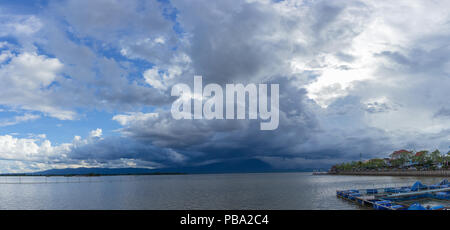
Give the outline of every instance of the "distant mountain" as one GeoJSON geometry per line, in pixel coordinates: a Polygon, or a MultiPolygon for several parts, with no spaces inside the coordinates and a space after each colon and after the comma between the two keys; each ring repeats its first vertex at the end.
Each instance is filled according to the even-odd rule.
{"type": "Polygon", "coordinates": [[[49,170],[32,173],[32,174],[37,175],[85,175],[89,174],[108,175],[115,175],[138,174],[144,174],[155,173],[155,171],[150,169],[142,168],[67,168],[63,169],[51,169],[49,170]]]}
{"type": "Polygon", "coordinates": [[[311,171],[313,170],[297,169],[275,169],[268,164],[258,159],[248,159],[244,160],[232,160],[204,165],[184,167],[176,167],[152,169],[140,168],[76,168],[54,169],[32,173],[32,175],[85,175],[89,174],[106,175],[116,175],[137,174],[178,173],[196,174],[215,173],[253,173],[276,172],[288,172],[311,171]]]}
{"type": "Polygon", "coordinates": [[[271,172],[275,170],[268,164],[262,161],[255,159],[249,159],[245,160],[232,160],[204,165],[184,167],[168,168],[162,168],[157,171],[164,172],[174,172],[172,171],[187,173],[195,174],[204,173],[250,173],[267,172],[271,172]]]}

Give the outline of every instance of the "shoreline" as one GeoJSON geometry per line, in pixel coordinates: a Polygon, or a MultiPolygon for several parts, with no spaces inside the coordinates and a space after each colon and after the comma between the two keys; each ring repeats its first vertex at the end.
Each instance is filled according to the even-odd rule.
{"type": "Polygon", "coordinates": [[[450,170],[436,170],[432,171],[391,171],[359,172],[340,172],[334,173],[318,174],[321,175],[345,175],[366,176],[406,176],[427,177],[449,177],[450,175],[450,170]]]}

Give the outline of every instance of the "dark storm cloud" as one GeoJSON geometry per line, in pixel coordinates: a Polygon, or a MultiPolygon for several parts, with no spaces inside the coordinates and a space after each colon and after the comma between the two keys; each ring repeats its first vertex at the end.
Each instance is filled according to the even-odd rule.
{"type": "MultiPolygon", "coordinates": [[[[217,159],[258,157],[263,156],[278,156],[283,155],[288,156],[302,153],[291,149],[291,146],[306,142],[313,133],[317,132],[315,117],[304,107],[305,91],[294,87],[286,80],[280,83],[281,93],[280,110],[280,124],[278,129],[274,131],[260,131],[260,120],[174,120],[169,111],[157,111],[159,116],[146,119],[140,119],[130,114],[129,120],[120,131],[128,137],[143,145],[152,146],[165,149],[171,149],[184,154],[191,163],[202,162],[217,159]]],[[[108,144],[94,147],[102,148],[102,152],[108,152],[108,144]]]]}
{"type": "Polygon", "coordinates": [[[105,163],[112,160],[125,159],[138,159],[144,161],[152,162],[153,161],[161,163],[167,162],[171,162],[169,150],[162,149],[151,145],[136,141],[132,139],[120,137],[110,137],[98,140],[90,144],[80,145],[75,145],[69,155],[70,159],[75,160],[94,160],[100,163],[105,163]]]}

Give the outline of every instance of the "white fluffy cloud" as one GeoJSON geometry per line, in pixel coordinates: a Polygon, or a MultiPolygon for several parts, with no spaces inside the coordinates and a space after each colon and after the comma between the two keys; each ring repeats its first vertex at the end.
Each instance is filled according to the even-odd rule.
{"type": "Polygon", "coordinates": [[[184,53],[177,53],[170,60],[168,63],[163,63],[159,66],[154,66],[151,68],[146,70],[143,74],[146,83],[157,89],[161,90],[165,90],[174,84],[180,81],[179,77],[184,75],[185,76],[192,73],[191,60],[189,56],[184,53]]]}
{"type": "Polygon", "coordinates": [[[99,129],[93,130],[90,132],[90,137],[93,138],[101,138],[103,130],[102,132],[102,129],[98,128],[99,129]]]}
{"type": "Polygon", "coordinates": [[[61,146],[57,147],[53,146],[49,140],[30,139],[24,138],[16,138],[9,135],[5,135],[0,137],[0,158],[4,160],[36,161],[41,162],[50,161],[52,157],[59,156],[63,152],[58,152],[65,149],[66,146],[61,146]]]}
{"type": "Polygon", "coordinates": [[[145,79],[146,82],[154,88],[163,90],[167,89],[167,87],[163,81],[162,77],[160,75],[158,68],[153,68],[145,71],[143,75],[145,79]]]}
{"type": "Polygon", "coordinates": [[[74,118],[76,114],[72,111],[62,109],[57,106],[53,105],[51,100],[52,90],[50,87],[52,83],[57,82],[64,65],[56,58],[50,58],[44,55],[39,55],[33,52],[24,52],[19,54],[11,56],[9,61],[0,66],[0,80],[2,83],[0,86],[0,104],[13,107],[18,107],[27,110],[39,111],[54,117],[65,120],[74,118]]]}
{"type": "MultiPolygon", "coordinates": [[[[77,167],[89,167],[102,166],[93,159],[72,159],[70,153],[75,149],[94,144],[102,140],[102,129],[91,130],[88,137],[84,139],[79,136],[75,136],[72,142],[68,143],[64,143],[57,145],[53,145],[50,140],[48,140],[45,134],[31,135],[27,138],[20,138],[9,135],[0,136],[0,165],[3,165],[0,173],[11,172],[30,172],[54,168],[77,167]]],[[[121,162],[115,162],[116,167],[124,167],[130,164],[133,160],[122,159],[121,162]]]]}
{"type": "Polygon", "coordinates": [[[22,53],[12,58],[12,59],[7,65],[2,68],[1,80],[6,83],[4,86],[8,86],[13,88],[17,88],[23,91],[34,90],[47,87],[56,79],[57,75],[62,69],[63,65],[57,58],[49,58],[45,56],[34,53],[22,53]]]}

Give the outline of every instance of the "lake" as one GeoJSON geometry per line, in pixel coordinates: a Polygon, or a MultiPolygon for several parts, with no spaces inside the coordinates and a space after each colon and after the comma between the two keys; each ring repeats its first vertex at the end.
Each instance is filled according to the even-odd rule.
{"type": "Polygon", "coordinates": [[[309,173],[257,173],[253,174],[211,174],[177,175],[121,176],[83,177],[0,177],[0,209],[148,209],[290,209],[294,210],[303,209],[361,209],[360,207],[346,201],[336,198],[335,191],[339,189],[385,187],[411,185],[417,180],[421,180],[425,184],[437,183],[444,178],[424,177],[420,178],[410,177],[368,176],[340,176],[322,175],[314,176],[309,173]]]}

